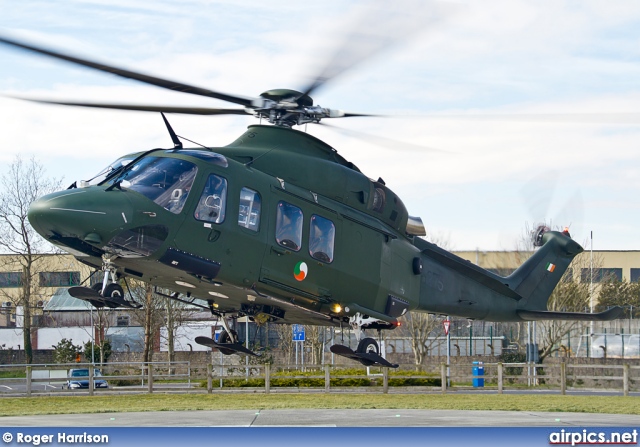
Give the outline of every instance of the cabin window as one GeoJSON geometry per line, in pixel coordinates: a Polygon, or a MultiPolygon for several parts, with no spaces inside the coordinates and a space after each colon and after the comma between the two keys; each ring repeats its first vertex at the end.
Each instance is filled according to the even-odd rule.
{"type": "Polygon", "coordinates": [[[212,173],[208,179],[198,202],[194,215],[196,219],[207,222],[214,223],[223,223],[225,216],[227,189],[227,180],[212,173]]]}
{"type": "Polygon", "coordinates": [[[302,244],[303,220],[303,214],[301,209],[286,202],[282,201],[278,203],[276,221],[276,240],[278,244],[294,251],[299,251],[302,244]]]}
{"type": "Polygon", "coordinates": [[[333,257],[335,241],[335,226],[332,221],[317,215],[312,215],[310,222],[309,253],[313,258],[329,264],[333,261],[333,257]]]}
{"type": "Polygon", "coordinates": [[[386,196],[384,190],[376,187],[374,190],[372,209],[377,212],[382,213],[384,209],[386,200],[386,196]]]}
{"type": "MultiPolygon", "coordinates": [[[[181,212],[197,173],[197,167],[192,163],[181,159],[152,157],[145,157],[119,177],[120,185],[125,188],[135,191],[145,196],[174,214],[181,212]]],[[[119,181],[114,178],[114,182],[119,181]]]]}
{"type": "Polygon", "coordinates": [[[243,187],[240,193],[240,200],[238,221],[238,225],[253,231],[258,231],[259,229],[261,206],[261,195],[255,191],[245,187],[243,187]]]}

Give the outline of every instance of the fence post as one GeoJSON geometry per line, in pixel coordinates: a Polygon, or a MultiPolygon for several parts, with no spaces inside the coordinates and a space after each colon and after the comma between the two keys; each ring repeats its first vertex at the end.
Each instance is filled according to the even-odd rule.
{"type": "Polygon", "coordinates": [[[383,370],[383,393],[386,394],[388,393],[389,381],[389,371],[388,367],[384,367],[383,370]]]}
{"type": "Polygon", "coordinates": [[[447,369],[447,365],[445,363],[441,363],[441,390],[442,394],[445,394],[447,390],[447,377],[446,373],[447,369]]]}
{"type": "Polygon", "coordinates": [[[208,365],[207,363],[207,393],[210,394],[212,393],[212,379],[213,369],[213,365],[209,363],[208,365]]]}
{"type": "Polygon", "coordinates": [[[148,364],[148,392],[149,394],[153,393],[153,366],[150,364],[148,364]]]}
{"type": "Polygon", "coordinates": [[[32,367],[30,366],[26,366],[26,390],[27,396],[31,397],[32,391],[32,367]]]}
{"type": "Polygon", "coordinates": [[[270,365],[269,363],[265,363],[265,393],[268,394],[270,393],[270,365]]]}
{"type": "Polygon", "coordinates": [[[503,364],[504,363],[500,362],[497,364],[498,384],[498,394],[503,394],[503,364]]]}
{"type": "Polygon", "coordinates": [[[560,382],[561,388],[561,393],[562,395],[566,395],[567,378],[566,375],[566,364],[564,360],[565,359],[563,359],[560,364],[560,378],[561,384],[560,382]]]}
{"type": "Polygon", "coordinates": [[[623,392],[624,396],[629,396],[629,387],[630,383],[629,379],[630,367],[630,365],[626,363],[623,366],[623,392]]]}
{"type": "Polygon", "coordinates": [[[92,396],[94,395],[95,384],[94,379],[94,368],[92,363],[89,368],[89,378],[88,376],[89,382],[89,395],[92,396]]]}
{"type": "Polygon", "coordinates": [[[325,369],[325,392],[328,393],[330,392],[330,366],[329,364],[325,364],[324,371],[325,369]]]}

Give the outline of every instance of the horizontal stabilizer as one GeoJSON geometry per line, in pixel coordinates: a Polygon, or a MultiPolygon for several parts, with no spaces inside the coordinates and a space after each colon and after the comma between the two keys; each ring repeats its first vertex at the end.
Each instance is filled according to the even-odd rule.
{"type": "Polygon", "coordinates": [[[606,311],[599,313],[584,313],[564,312],[542,311],[520,310],[517,311],[518,315],[524,320],[528,321],[547,320],[567,320],[590,321],[608,321],[617,319],[623,316],[624,310],[622,307],[617,306],[611,308],[606,311]]]}

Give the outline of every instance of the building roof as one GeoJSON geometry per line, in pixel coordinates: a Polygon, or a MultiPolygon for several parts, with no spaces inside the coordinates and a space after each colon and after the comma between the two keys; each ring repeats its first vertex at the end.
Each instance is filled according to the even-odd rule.
{"type": "Polygon", "coordinates": [[[68,292],[68,288],[58,288],[45,305],[43,309],[45,311],[89,311],[94,307],[88,302],[72,297],[68,292]]]}

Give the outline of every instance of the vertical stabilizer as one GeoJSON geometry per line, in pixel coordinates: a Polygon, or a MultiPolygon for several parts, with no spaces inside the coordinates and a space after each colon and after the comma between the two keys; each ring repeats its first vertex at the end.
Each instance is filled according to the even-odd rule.
{"type": "Polygon", "coordinates": [[[550,231],[545,233],[542,240],[543,244],[528,260],[511,275],[506,278],[508,286],[524,298],[519,305],[520,309],[546,311],[548,299],[575,256],[583,252],[583,248],[576,242],[568,236],[556,231],[550,231]]]}

